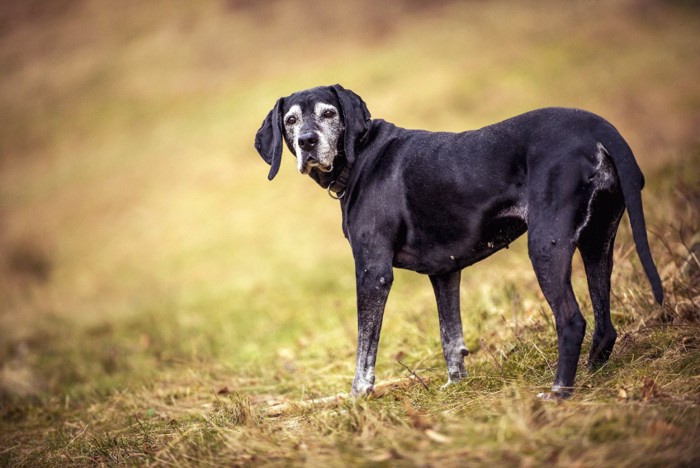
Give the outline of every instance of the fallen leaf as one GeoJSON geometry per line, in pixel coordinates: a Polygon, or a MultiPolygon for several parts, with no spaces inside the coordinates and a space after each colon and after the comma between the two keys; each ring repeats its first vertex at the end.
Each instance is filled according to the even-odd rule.
{"type": "Polygon", "coordinates": [[[625,400],[629,398],[628,392],[627,391],[624,387],[620,387],[618,390],[618,398],[625,399],[625,400]]]}
{"type": "Polygon", "coordinates": [[[642,397],[643,401],[647,402],[654,398],[660,397],[660,393],[657,386],[652,378],[645,376],[643,378],[642,397]]]}
{"type": "Polygon", "coordinates": [[[404,409],[412,424],[414,428],[419,429],[430,429],[433,427],[432,423],[428,420],[426,415],[422,413],[411,405],[408,400],[404,400],[403,405],[404,409]]]}
{"type": "Polygon", "coordinates": [[[447,444],[451,442],[452,440],[451,438],[443,434],[439,433],[432,429],[426,429],[424,432],[428,438],[429,438],[435,442],[442,444],[447,444]]]}
{"type": "Polygon", "coordinates": [[[390,460],[394,459],[395,460],[402,459],[403,457],[395,448],[391,448],[391,449],[378,453],[369,457],[369,461],[376,463],[381,463],[390,460]]]}
{"type": "Polygon", "coordinates": [[[656,420],[651,423],[649,427],[649,434],[656,437],[657,436],[671,435],[675,434],[679,432],[679,428],[672,424],[668,423],[664,421],[656,420]]]}
{"type": "Polygon", "coordinates": [[[375,463],[379,463],[387,461],[391,459],[392,459],[392,455],[390,451],[385,451],[368,457],[368,460],[375,463]]]}

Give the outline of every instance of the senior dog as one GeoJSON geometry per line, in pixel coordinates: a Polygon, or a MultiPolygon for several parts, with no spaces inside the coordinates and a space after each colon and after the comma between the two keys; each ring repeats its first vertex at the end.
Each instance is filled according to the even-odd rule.
{"type": "Polygon", "coordinates": [[[352,395],[371,393],[375,381],[374,370],[385,304],[393,281],[393,266],[429,275],[436,296],[442,346],[450,384],[467,376],[463,358],[469,353],[464,342],[460,311],[460,270],[502,249],[528,230],[528,253],[542,291],[554,314],[558,341],[558,365],[552,391],[539,395],[544,398],[563,398],[571,395],[586,324],[571,287],[571,261],[577,247],[584,263],[595,320],[588,367],[596,368],[608,360],[617,337],[610,315],[610,282],[613,263],[613,246],[620,219],[627,208],[637,252],[658,304],[663,302],[662,285],[649,249],[641,198],[644,178],[627,143],[612,125],[595,114],[576,109],[548,108],[532,111],[478,130],[455,133],[403,129],[383,120],[372,118],[360,96],[339,85],[304,90],[278,100],[256,134],[255,148],[271,167],[268,178],[272,180],[280,168],[283,140],[296,158],[299,172],[308,175],[340,202],[344,234],[349,241],[355,262],[358,324],[356,370],[352,386],[352,395]]]}

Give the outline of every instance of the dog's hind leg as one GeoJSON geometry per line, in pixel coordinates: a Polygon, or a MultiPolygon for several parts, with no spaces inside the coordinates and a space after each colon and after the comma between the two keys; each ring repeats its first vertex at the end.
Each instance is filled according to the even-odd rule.
{"type": "Polygon", "coordinates": [[[554,314],[558,341],[558,364],[552,393],[541,395],[546,398],[557,398],[568,397],[571,393],[575,378],[582,342],[585,334],[586,324],[575,297],[571,283],[572,258],[577,244],[578,233],[586,221],[585,216],[590,194],[587,190],[585,171],[581,171],[574,165],[565,166],[561,165],[539,173],[540,177],[531,179],[530,186],[536,188],[529,194],[528,233],[528,252],[542,291],[554,314]]]}
{"type": "Polygon", "coordinates": [[[586,273],[595,320],[595,324],[588,364],[590,370],[594,370],[607,361],[612,352],[617,336],[610,314],[610,296],[611,276],[613,265],[613,249],[617,229],[624,210],[624,202],[618,190],[614,192],[599,192],[590,206],[591,215],[588,223],[581,233],[578,247],[581,254],[586,273]]]}
{"type": "Polygon", "coordinates": [[[431,275],[430,279],[436,296],[440,327],[440,333],[443,351],[448,370],[448,381],[446,385],[459,381],[468,375],[464,365],[464,357],[468,355],[468,351],[464,342],[460,308],[460,287],[461,271],[440,275],[431,275]]]}
{"type": "Polygon", "coordinates": [[[569,242],[567,238],[553,234],[542,240],[529,238],[529,253],[541,289],[554,314],[558,341],[558,363],[556,375],[552,390],[552,397],[569,397],[574,383],[582,343],[585,333],[586,323],[577,303],[571,284],[571,264],[574,248],[569,242]],[[554,240],[565,245],[554,245],[554,240]]]}

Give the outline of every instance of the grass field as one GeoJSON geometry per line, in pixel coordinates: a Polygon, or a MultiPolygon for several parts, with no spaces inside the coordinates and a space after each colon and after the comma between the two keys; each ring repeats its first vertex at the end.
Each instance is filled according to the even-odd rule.
{"type": "MultiPolygon", "coordinates": [[[[0,465],[345,465],[698,466],[700,462],[700,201],[700,10],[691,2],[629,0],[562,2],[354,1],[336,5],[323,1],[106,2],[0,2],[0,465]],[[399,270],[387,308],[377,366],[378,383],[416,374],[422,378],[378,396],[324,406],[297,403],[349,390],[353,373],[356,324],[352,256],[341,231],[339,206],[310,180],[297,174],[288,152],[274,184],[266,180],[268,168],[252,147],[254,133],[277,98],[300,89],[338,82],[362,95],[373,115],[405,127],[450,130],[476,128],[533,108],[555,105],[587,108],[610,119],[629,141],[648,180],[643,194],[652,250],[667,292],[664,307],[656,306],[634,250],[626,216],[616,242],[612,313],[620,338],[609,364],[592,374],[581,364],[574,398],[558,404],[540,402],[533,395],[551,385],[557,360],[553,320],[528,262],[525,240],[464,271],[461,290],[469,379],[440,391],[446,378],[432,289],[426,277],[399,270]],[[270,404],[292,402],[281,415],[270,415],[270,404]]],[[[592,313],[579,257],[574,262],[574,289],[590,326],[583,348],[589,347],[592,313]]]]}

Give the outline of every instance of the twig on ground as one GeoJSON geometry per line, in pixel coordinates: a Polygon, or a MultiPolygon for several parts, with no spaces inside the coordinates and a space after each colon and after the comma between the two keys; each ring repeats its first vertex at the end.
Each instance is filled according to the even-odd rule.
{"type": "Polygon", "coordinates": [[[429,390],[429,387],[427,385],[419,375],[414,371],[404,364],[398,359],[397,358],[397,362],[419,381],[426,390],[429,390]]]}
{"type": "MultiPolygon", "coordinates": [[[[291,402],[287,401],[274,404],[266,408],[260,409],[260,414],[267,417],[274,417],[281,416],[295,409],[318,408],[328,408],[337,406],[344,401],[351,397],[348,393],[344,392],[321,398],[307,400],[296,402],[291,402]]],[[[371,396],[378,398],[384,396],[391,390],[397,388],[405,387],[417,381],[427,388],[426,382],[414,373],[410,377],[380,382],[375,386],[371,396]]]]}

